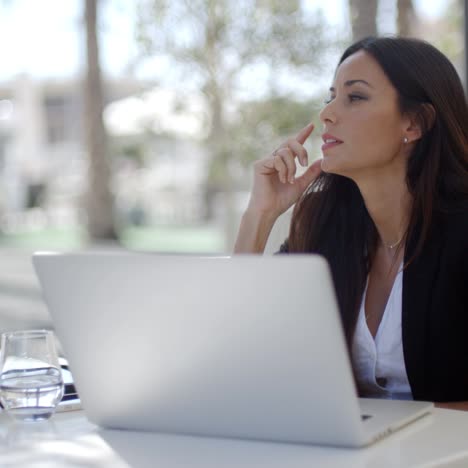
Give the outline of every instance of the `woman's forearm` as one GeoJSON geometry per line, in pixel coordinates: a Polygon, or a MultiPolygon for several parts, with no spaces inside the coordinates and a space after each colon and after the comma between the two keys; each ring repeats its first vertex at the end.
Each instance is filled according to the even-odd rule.
{"type": "Polygon", "coordinates": [[[464,411],[468,411],[468,401],[462,401],[460,402],[455,402],[439,403],[435,402],[435,407],[440,408],[448,409],[452,409],[464,411]]]}
{"type": "Polygon", "coordinates": [[[277,217],[273,215],[260,213],[247,210],[242,217],[237,238],[234,248],[234,254],[251,253],[263,253],[269,236],[277,217]]]}

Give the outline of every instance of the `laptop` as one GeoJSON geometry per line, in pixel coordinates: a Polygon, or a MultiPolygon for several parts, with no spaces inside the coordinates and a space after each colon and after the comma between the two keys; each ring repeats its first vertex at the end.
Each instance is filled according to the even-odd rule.
{"type": "Polygon", "coordinates": [[[89,420],[104,428],[122,429],[352,447],[364,446],[431,412],[433,403],[361,399],[357,396],[328,264],[318,255],[208,257],[164,255],[120,251],[94,253],[34,253],[33,261],[55,329],[69,363],[82,405],[89,420]]]}

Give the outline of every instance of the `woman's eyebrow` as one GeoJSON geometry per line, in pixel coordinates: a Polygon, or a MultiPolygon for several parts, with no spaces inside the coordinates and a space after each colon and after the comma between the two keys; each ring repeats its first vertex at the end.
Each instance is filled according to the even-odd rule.
{"type": "MultiPolygon", "coordinates": [[[[356,83],[361,83],[366,85],[371,88],[374,88],[368,82],[362,79],[356,79],[352,80],[348,80],[343,84],[346,86],[350,86],[356,83]]],[[[335,88],[331,86],[329,90],[333,92],[335,91],[335,88]]]]}

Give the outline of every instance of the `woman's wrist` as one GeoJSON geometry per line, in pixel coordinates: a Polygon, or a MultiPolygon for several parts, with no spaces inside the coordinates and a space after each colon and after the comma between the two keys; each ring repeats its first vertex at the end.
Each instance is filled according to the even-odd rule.
{"type": "Polygon", "coordinates": [[[241,221],[238,235],[234,249],[234,253],[263,253],[270,233],[278,217],[275,213],[262,211],[249,208],[243,214],[241,221]]]}

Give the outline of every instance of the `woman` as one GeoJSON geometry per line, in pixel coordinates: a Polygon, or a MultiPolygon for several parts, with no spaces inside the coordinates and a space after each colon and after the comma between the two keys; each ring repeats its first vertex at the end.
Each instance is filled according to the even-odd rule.
{"type": "Polygon", "coordinates": [[[323,126],[323,159],[314,163],[300,177],[296,177],[296,162],[306,167],[308,156],[303,144],[314,129],[310,123],[296,137],[285,142],[269,156],[257,162],[254,168],[254,184],[249,205],[243,216],[235,248],[235,253],[262,253],[274,221],[295,203],[289,236],[280,251],[292,253],[316,252],[325,256],[331,268],[360,396],[413,399],[440,402],[439,406],[468,409],[468,109],[461,82],[453,66],[445,56],[429,44],[415,39],[391,38],[366,38],[349,47],[340,59],[328,100],[320,115],[323,126]]]}

